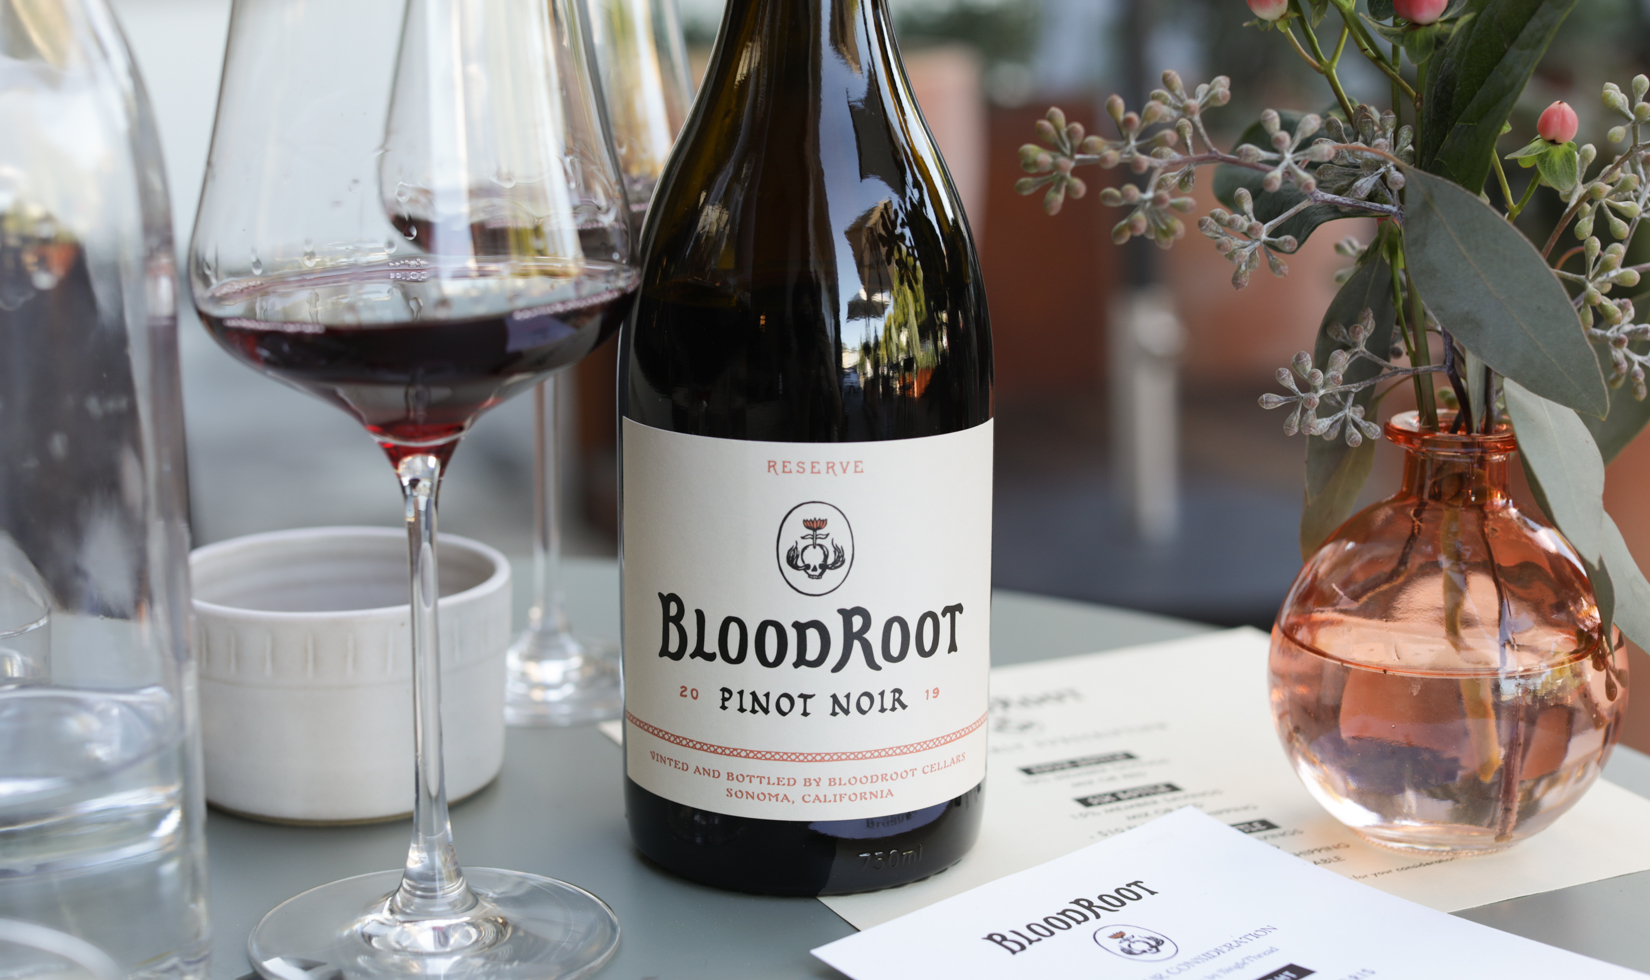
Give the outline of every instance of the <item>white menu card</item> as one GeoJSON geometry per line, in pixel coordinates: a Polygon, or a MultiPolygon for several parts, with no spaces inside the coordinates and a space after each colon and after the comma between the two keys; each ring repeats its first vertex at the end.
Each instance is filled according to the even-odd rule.
{"type": "Polygon", "coordinates": [[[1285,853],[1190,806],[1132,830],[814,950],[814,955],[856,980],[908,980],[913,977],[1075,980],[1452,980],[1483,977],[1504,980],[1629,978],[1643,975],[1404,901],[1285,853]]]}

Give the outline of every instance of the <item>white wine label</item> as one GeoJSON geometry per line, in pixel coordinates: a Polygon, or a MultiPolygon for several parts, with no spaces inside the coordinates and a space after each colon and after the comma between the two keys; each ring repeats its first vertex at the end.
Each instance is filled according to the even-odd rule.
{"type": "Polygon", "coordinates": [[[989,651],[993,423],[942,436],[856,443],[781,443],[712,438],[666,431],[623,420],[623,630],[627,774],[643,788],[675,802],[721,813],[779,820],[847,820],[898,814],[944,803],[977,785],[985,774],[989,651]]]}

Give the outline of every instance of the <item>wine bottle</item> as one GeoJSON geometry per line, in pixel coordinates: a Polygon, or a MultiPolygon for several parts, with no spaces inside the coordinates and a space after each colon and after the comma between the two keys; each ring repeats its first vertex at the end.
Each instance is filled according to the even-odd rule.
{"type": "Polygon", "coordinates": [[[927,877],[960,859],[978,836],[985,768],[990,601],[992,356],[987,307],[965,213],[904,76],[884,0],[729,0],[704,85],[657,190],[643,233],[643,286],[621,337],[622,530],[627,813],[635,845],[664,868],[711,885],[765,893],[807,895],[865,891],[927,877]]]}

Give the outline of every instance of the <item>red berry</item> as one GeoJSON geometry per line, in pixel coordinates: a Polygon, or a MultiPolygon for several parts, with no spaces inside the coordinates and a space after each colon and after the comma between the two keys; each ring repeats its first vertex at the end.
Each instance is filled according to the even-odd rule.
{"type": "Polygon", "coordinates": [[[1537,131],[1541,138],[1552,143],[1565,143],[1573,139],[1578,131],[1579,122],[1577,114],[1568,104],[1562,101],[1556,101],[1543,112],[1538,120],[1537,131]]]}
{"type": "Polygon", "coordinates": [[[1412,24],[1427,25],[1437,22],[1449,4],[1449,0],[1394,0],[1394,8],[1398,16],[1412,24]]]}
{"type": "Polygon", "coordinates": [[[1267,21],[1275,21],[1281,18],[1287,13],[1289,6],[1288,0],[1247,0],[1250,9],[1260,18],[1267,21]]]}

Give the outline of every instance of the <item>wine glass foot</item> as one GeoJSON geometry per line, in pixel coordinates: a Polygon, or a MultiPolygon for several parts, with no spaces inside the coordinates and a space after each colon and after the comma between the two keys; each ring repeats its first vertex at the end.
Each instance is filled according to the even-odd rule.
{"type": "Polygon", "coordinates": [[[461,917],[401,920],[388,911],[388,900],[401,881],[401,871],[386,871],[339,880],[297,895],[268,912],[248,939],[248,956],[264,980],[371,980],[394,977],[474,978],[480,980],[573,980],[593,974],[613,956],[619,939],[619,924],[611,909],[597,897],[573,885],[537,875],[486,868],[468,868],[464,874],[480,903],[461,917]]]}
{"type": "Polygon", "coordinates": [[[623,706],[618,647],[606,641],[577,637],[565,630],[536,630],[528,628],[515,640],[507,654],[508,671],[505,710],[507,724],[515,726],[571,726],[619,718],[623,706]]]}

